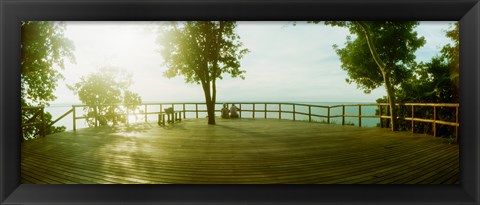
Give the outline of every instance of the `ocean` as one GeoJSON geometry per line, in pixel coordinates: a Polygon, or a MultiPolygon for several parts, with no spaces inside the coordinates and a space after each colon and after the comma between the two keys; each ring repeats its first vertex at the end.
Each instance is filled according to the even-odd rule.
{"type": "MultiPolygon", "coordinates": [[[[253,104],[241,104],[241,108],[239,104],[235,104],[242,109],[241,116],[243,118],[252,118],[254,114],[256,118],[265,118],[265,113],[262,111],[266,109],[264,103],[255,105],[256,112],[246,111],[244,110],[253,110],[253,104]]],[[[51,113],[54,120],[66,113],[72,108],[72,104],[53,104],[45,108],[46,111],[51,113]]],[[[361,104],[373,104],[375,103],[355,102],[294,102],[297,104],[330,106],[346,104],[344,105],[361,104]]],[[[130,114],[128,118],[130,123],[145,122],[145,116],[143,113],[146,107],[143,105],[138,107],[141,113],[135,114],[130,114]]],[[[70,113],[54,125],[57,126],[65,126],[67,130],[73,130],[73,114],[70,113]]],[[[379,118],[362,118],[362,127],[375,127],[379,122],[379,118]]],[[[370,116],[375,115],[376,106],[362,106],[361,114],[365,116],[370,116]]],[[[350,115],[358,115],[358,106],[345,106],[345,114],[350,115]]],[[[327,115],[327,108],[311,107],[311,114],[322,115],[327,115]]],[[[345,123],[359,126],[358,117],[345,117],[345,123]]],[[[77,129],[88,127],[86,120],[80,119],[75,121],[77,129]]],[[[298,113],[299,112],[308,113],[308,106],[296,105],[294,110],[298,113]]],[[[147,105],[147,112],[159,112],[160,108],[159,105],[147,105]]],[[[337,107],[335,108],[331,108],[330,115],[342,115],[342,107],[337,107]]],[[[267,104],[267,110],[272,111],[279,111],[279,104],[267,104]]],[[[273,119],[278,119],[279,115],[278,112],[267,112],[266,118],[273,119]]],[[[309,119],[308,115],[296,114],[295,116],[295,120],[308,121],[309,119]]],[[[294,117],[292,113],[281,113],[281,119],[287,119],[292,120],[294,117]]],[[[157,115],[151,114],[147,116],[147,121],[157,123],[157,115]]],[[[284,104],[280,107],[282,111],[293,111],[293,106],[284,104]]],[[[336,118],[331,118],[329,123],[338,124],[342,123],[342,117],[338,117],[336,118]]],[[[312,121],[317,122],[327,122],[326,118],[312,116],[312,121]]],[[[186,112],[186,118],[196,118],[196,112],[186,112]]],[[[184,106],[186,110],[195,110],[195,104],[188,104],[184,106]]],[[[82,116],[84,113],[82,108],[76,108],[76,113],[77,117],[82,116]]],[[[207,112],[198,112],[198,118],[204,118],[207,116],[207,112]]],[[[183,110],[183,105],[174,105],[174,110],[183,110]]],[[[206,110],[206,106],[199,103],[198,108],[200,110],[206,110]]],[[[216,104],[216,110],[220,110],[222,106],[221,104],[216,104]]],[[[168,104],[161,107],[164,108],[172,106],[168,104]]],[[[216,116],[220,117],[220,112],[216,112],[216,116]]]]}

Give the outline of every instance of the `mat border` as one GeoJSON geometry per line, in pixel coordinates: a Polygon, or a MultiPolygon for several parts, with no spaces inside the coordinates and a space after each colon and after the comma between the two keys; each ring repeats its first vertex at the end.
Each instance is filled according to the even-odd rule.
{"type": "Polygon", "coordinates": [[[471,204],[479,204],[479,131],[479,74],[480,64],[478,59],[480,47],[480,5],[477,0],[377,0],[373,1],[359,0],[301,0],[297,1],[291,0],[232,0],[228,1],[214,0],[149,0],[136,1],[132,0],[62,0],[0,0],[0,54],[0,181],[0,204],[49,204],[54,203],[77,204],[269,204],[471,204]],[[430,185],[240,185],[20,185],[19,141],[20,131],[20,72],[19,56],[20,20],[52,20],[73,21],[90,20],[139,21],[162,20],[281,20],[298,21],[319,19],[329,20],[461,20],[461,79],[460,111],[461,185],[434,186],[430,185]]]}

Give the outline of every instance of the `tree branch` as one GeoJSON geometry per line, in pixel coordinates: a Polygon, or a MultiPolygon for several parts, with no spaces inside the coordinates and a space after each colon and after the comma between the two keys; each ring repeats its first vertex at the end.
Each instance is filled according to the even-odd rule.
{"type": "Polygon", "coordinates": [[[361,21],[357,21],[356,23],[361,27],[364,32],[367,43],[369,47],[369,49],[375,62],[380,69],[383,75],[385,75],[386,71],[386,69],[385,65],[378,55],[376,48],[373,43],[373,41],[370,37],[370,33],[366,25],[361,21]]]}

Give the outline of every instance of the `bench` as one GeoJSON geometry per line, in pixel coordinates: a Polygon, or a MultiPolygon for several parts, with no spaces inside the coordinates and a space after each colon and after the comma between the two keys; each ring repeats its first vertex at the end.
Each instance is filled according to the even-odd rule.
{"type": "Polygon", "coordinates": [[[161,126],[165,126],[166,123],[174,123],[182,120],[181,113],[181,111],[174,111],[173,108],[167,108],[163,110],[166,112],[160,112],[158,115],[158,125],[161,126]],[[167,119],[167,120],[165,119],[166,117],[167,119]]]}

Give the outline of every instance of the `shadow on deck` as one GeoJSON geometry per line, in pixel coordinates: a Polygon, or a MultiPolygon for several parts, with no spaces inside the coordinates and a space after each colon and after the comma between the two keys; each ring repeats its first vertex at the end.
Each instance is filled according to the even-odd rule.
{"type": "Polygon", "coordinates": [[[441,139],[426,135],[406,132],[393,132],[379,128],[364,128],[284,120],[262,119],[217,120],[217,125],[207,125],[206,119],[190,119],[165,127],[159,127],[155,123],[133,125],[129,127],[107,127],[89,128],[50,135],[46,137],[22,143],[21,166],[21,183],[48,184],[76,183],[99,184],[173,183],[178,184],[212,183],[233,184],[295,183],[306,184],[314,183],[321,184],[452,184],[459,183],[459,146],[447,144],[441,139]]]}

